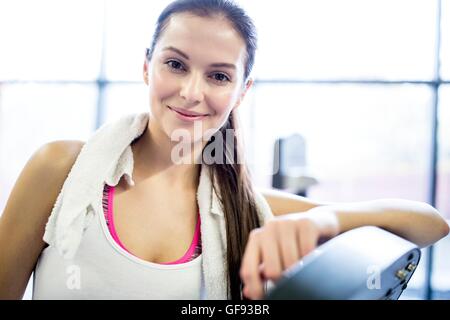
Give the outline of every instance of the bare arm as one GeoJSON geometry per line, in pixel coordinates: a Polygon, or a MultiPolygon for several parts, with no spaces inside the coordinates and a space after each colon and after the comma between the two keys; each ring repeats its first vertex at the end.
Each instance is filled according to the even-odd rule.
{"type": "MultiPolygon", "coordinates": [[[[240,275],[244,285],[243,292],[245,296],[254,299],[260,299],[263,295],[263,278],[275,281],[279,279],[283,272],[309,253],[320,243],[319,239],[328,240],[346,231],[363,226],[372,225],[385,229],[406,239],[421,247],[425,247],[438,241],[449,233],[449,226],[436,209],[426,203],[399,199],[382,199],[372,201],[334,204],[318,205],[306,211],[301,211],[283,215],[267,221],[262,227],[252,230],[248,239],[241,266],[240,275]]],[[[277,205],[276,211],[283,208],[287,210],[308,207],[303,199],[298,199],[298,204],[293,203],[289,208],[277,205]]],[[[284,195],[279,195],[274,203],[273,198],[271,204],[279,202],[283,203],[284,195]]]]}
{"type": "Polygon", "coordinates": [[[40,254],[45,247],[45,243],[42,239],[45,229],[45,225],[64,182],[80,151],[83,143],[78,141],[56,141],[45,145],[35,152],[25,166],[17,180],[12,190],[4,211],[0,218],[0,299],[22,299],[26,286],[40,254]]]}
{"type": "Polygon", "coordinates": [[[315,201],[310,199],[287,192],[275,189],[257,189],[264,197],[268,203],[274,215],[277,216],[291,213],[302,212],[306,211],[319,206],[330,204],[330,203],[315,201]]]}
{"type": "Polygon", "coordinates": [[[312,217],[326,211],[335,213],[338,221],[338,229],[340,234],[351,229],[367,225],[377,226],[400,236],[416,244],[420,247],[426,247],[438,241],[449,233],[449,225],[441,216],[437,210],[430,205],[422,202],[399,199],[382,199],[370,201],[327,205],[310,210],[307,214],[312,217]]]}
{"type": "Polygon", "coordinates": [[[428,204],[422,202],[399,199],[382,199],[370,201],[349,203],[329,203],[314,201],[307,198],[276,190],[270,189],[262,189],[261,192],[269,204],[275,216],[308,211],[308,214],[317,215],[321,212],[328,211],[336,212],[338,220],[340,233],[347,231],[354,228],[366,225],[371,225],[378,226],[413,242],[421,247],[425,247],[434,243],[446,236],[449,232],[449,225],[441,216],[437,210],[428,204]]]}

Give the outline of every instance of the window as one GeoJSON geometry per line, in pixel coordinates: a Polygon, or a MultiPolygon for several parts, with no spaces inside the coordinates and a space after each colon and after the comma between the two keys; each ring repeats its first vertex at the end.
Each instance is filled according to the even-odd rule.
{"type": "Polygon", "coordinates": [[[27,0],[7,1],[0,2],[0,30],[5,31],[0,33],[0,41],[2,48],[0,55],[0,81],[27,80],[94,81],[98,75],[101,57],[103,9],[103,1],[73,0],[64,1],[50,0],[37,1],[27,0]]]}
{"type": "Polygon", "coordinates": [[[421,79],[432,80],[434,67],[436,20],[436,1],[406,1],[369,1],[347,0],[335,1],[331,0],[299,1],[280,0],[275,7],[271,1],[241,1],[248,9],[258,27],[260,36],[257,75],[257,79],[304,79],[308,80],[341,79],[357,79],[414,80],[421,79]],[[270,23],[266,22],[268,16],[272,17],[270,23]]]}

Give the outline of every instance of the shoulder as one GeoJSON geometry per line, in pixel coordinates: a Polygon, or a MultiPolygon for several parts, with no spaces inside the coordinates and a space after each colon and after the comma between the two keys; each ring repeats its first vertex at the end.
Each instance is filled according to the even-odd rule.
{"type": "Polygon", "coordinates": [[[73,140],[60,140],[47,143],[40,147],[33,155],[30,161],[35,162],[39,168],[45,169],[51,167],[58,167],[62,169],[72,166],[79,154],[81,150],[85,143],[83,141],[73,140]]]}
{"type": "Polygon", "coordinates": [[[34,212],[33,207],[38,211],[46,215],[48,210],[52,207],[60,190],[72,167],[84,143],[81,141],[66,141],[60,140],[47,143],[43,145],[34,152],[22,170],[14,186],[5,210],[6,215],[14,211],[15,218],[19,217],[28,218],[23,216],[25,212],[29,213],[34,212]]]}
{"type": "Polygon", "coordinates": [[[84,144],[82,141],[68,140],[60,140],[46,143],[37,149],[32,155],[26,164],[21,173],[17,182],[18,187],[33,188],[38,186],[56,188],[61,188],[80,152],[84,144]]]}

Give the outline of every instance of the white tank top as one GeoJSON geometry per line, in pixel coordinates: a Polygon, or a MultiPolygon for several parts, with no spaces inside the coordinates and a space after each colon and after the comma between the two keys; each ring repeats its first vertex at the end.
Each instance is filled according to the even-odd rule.
{"type": "Polygon", "coordinates": [[[168,265],[153,263],[143,260],[129,253],[118,245],[114,240],[108,230],[104,216],[97,213],[85,231],[77,253],[72,259],[65,259],[51,246],[46,247],[39,258],[34,273],[33,299],[174,299],[203,299],[204,290],[201,268],[202,254],[187,263],[168,265]]]}
{"type": "MultiPolygon", "coordinates": [[[[149,112],[140,114],[132,114],[105,125],[98,129],[83,147],[58,196],[45,228],[43,240],[50,245],[44,249],[35,267],[33,297],[35,299],[229,299],[228,278],[226,260],[227,244],[225,215],[219,197],[214,190],[218,190],[218,181],[211,177],[207,165],[202,164],[197,192],[197,199],[201,222],[202,254],[187,263],[171,265],[151,263],[133,256],[116,243],[109,232],[103,213],[102,199],[104,183],[115,187],[123,175],[130,185],[134,184],[132,177],[134,163],[131,143],[144,132],[149,120],[149,112]]],[[[270,207],[262,195],[255,190],[255,200],[261,225],[273,217],[270,207]]]]}

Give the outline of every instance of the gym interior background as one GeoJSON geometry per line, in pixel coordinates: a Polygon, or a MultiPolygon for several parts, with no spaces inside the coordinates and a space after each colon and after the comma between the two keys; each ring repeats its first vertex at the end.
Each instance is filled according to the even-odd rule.
{"type": "MultiPolygon", "coordinates": [[[[450,0],[309,0],[280,0],[276,1],[240,0],[241,4],[254,19],[259,32],[259,45],[254,72],[255,84],[240,110],[248,162],[257,186],[269,187],[274,185],[274,174],[277,168],[274,152],[277,140],[300,136],[301,153],[287,155],[283,172],[294,184],[277,186],[320,200],[333,201],[360,201],[378,198],[401,198],[429,202],[450,220],[450,0]]],[[[168,2],[160,0],[63,0],[2,0],[0,6],[0,211],[4,209],[7,198],[18,175],[31,154],[40,146],[48,141],[66,139],[86,140],[100,125],[126,114],[148,110],[146,88],[142,81],[142,67],[145,49],[149,45],[156,16],[168,2]]],[[[433,246],[422,250],[422,260],[401,299],[450,299],[450,237],[446,237],[433,246]]],[[[24,298],[31,298],[31,280],[24,298]]]]}

